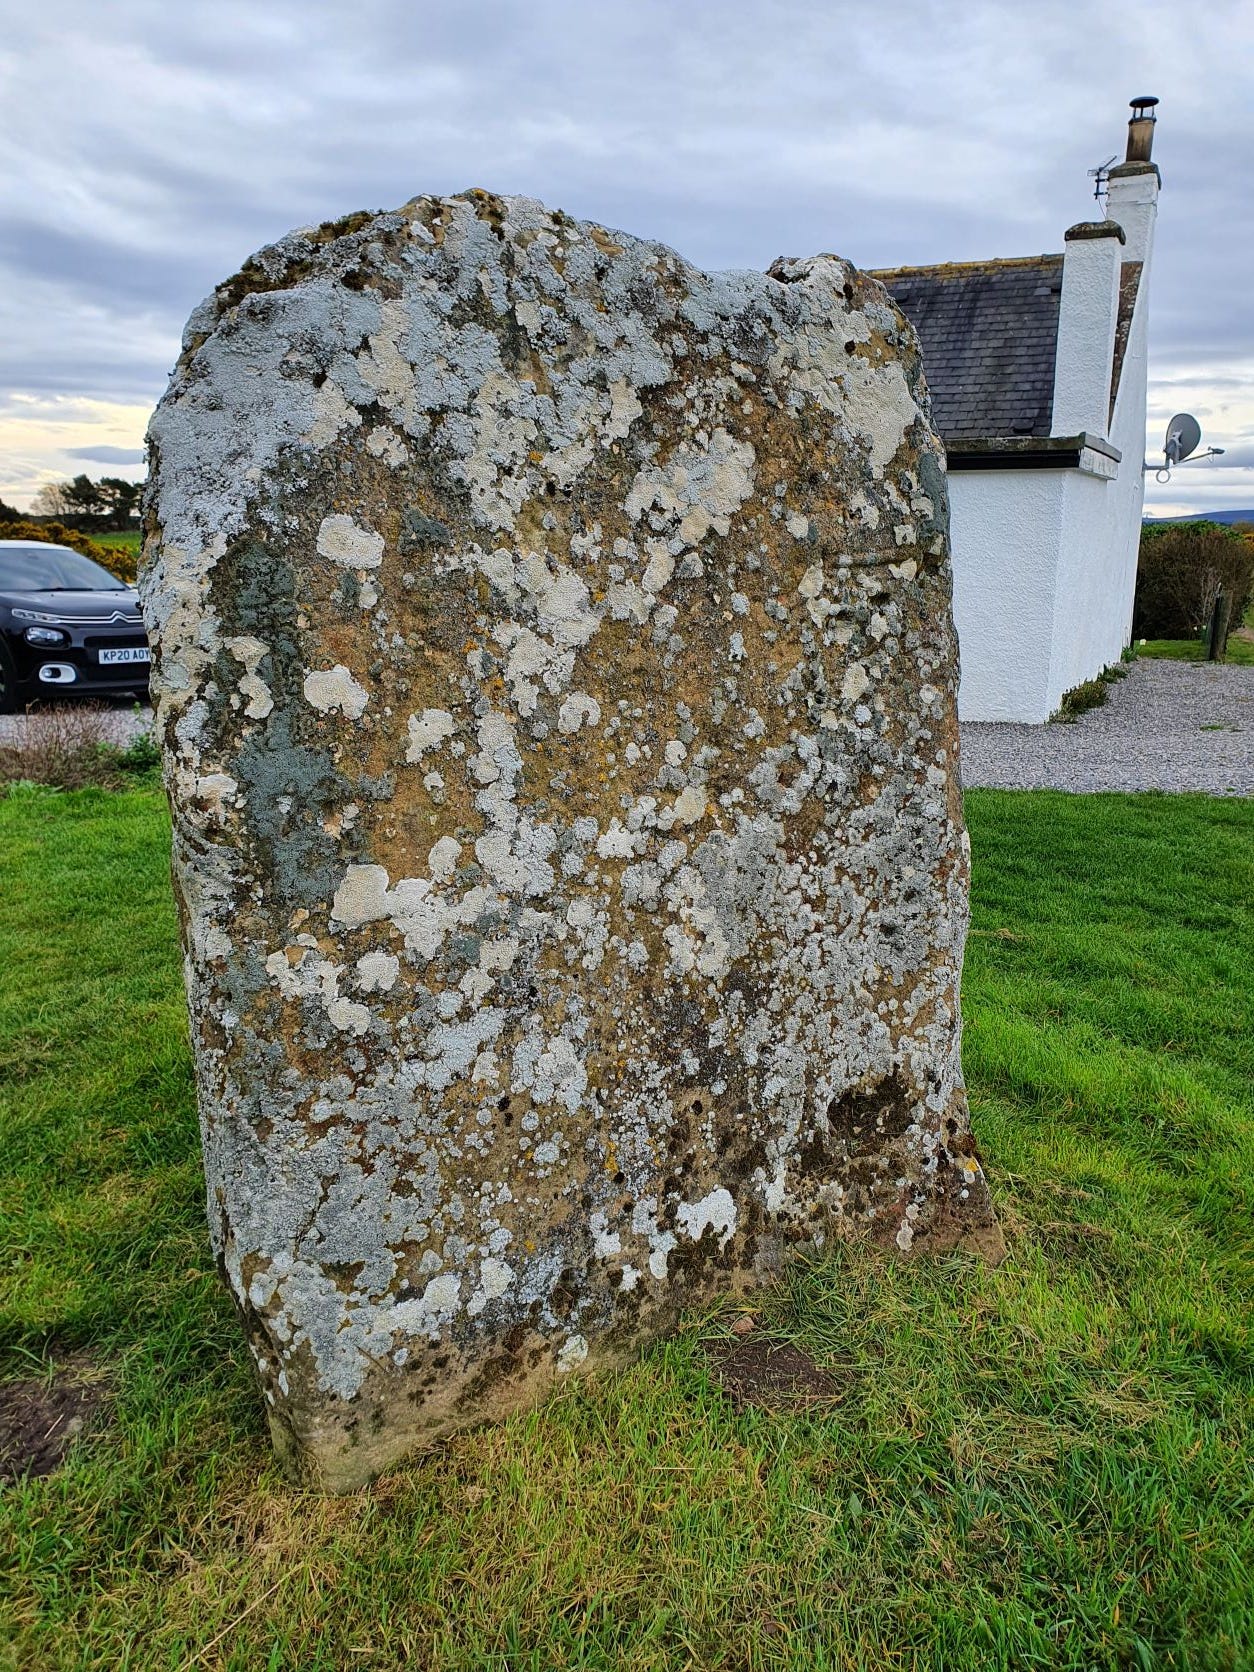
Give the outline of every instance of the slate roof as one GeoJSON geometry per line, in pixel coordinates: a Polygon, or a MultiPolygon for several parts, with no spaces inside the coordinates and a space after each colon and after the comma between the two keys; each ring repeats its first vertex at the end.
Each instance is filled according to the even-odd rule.
{"type": "Polygon", "coordinates": [[[948,447],[958,440],[1048,436],[1050,432],[1063,257],[1058,255],[886,270],[875,272],[919,333],[936,426],[948,447]]]}

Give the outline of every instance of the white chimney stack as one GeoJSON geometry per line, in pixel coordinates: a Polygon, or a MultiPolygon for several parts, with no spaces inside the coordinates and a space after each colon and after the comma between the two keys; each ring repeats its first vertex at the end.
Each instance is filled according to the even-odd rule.
{"type": "Polygon", "coordinates": [[[1132,101],[1125,162],[1110,170],[1107,183],[1107,215],[1124,229],[1128,240],[1124,260],[1147,263],[1150,259],[1161,176],[1151,158],[1156,118],[1154,114],[1157,98],[1144,96],[1132,101]]]}
{"type": "Polygon", "coordinates": [[[1119,302],[1120,268],[1126,239],[1122,227],[1113,220],[1080,223],[1066,232],[1053,391],[1052,434],[1069,436],[1083,432],[1104,438],[1108,431],[1112,373],[1119,302]]]}

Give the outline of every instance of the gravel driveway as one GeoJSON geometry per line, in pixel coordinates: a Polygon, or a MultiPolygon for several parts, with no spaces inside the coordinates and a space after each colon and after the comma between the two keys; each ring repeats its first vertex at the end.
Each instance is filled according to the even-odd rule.
{"type": "Polygon", "coordinates": [[[1129,663],[1127,679],[1111,684],[1108,703],[1083,715],[1075,723],[1038,726],[992,723],[964,723],[961,728],[961,765],[964,787],[1053,788],[1068,791],[1194,791],[1217,795],[1254,796],[1254,667],[1187,663],[1147,659],[1129,663]]]}
{"type": "MultiPolygon", "coordinates": [[[[1108,702],[1071,724],[1029,725],[964,723],[961,729],[961,767],[965,787],[1054,788],[1069,791],[1196,791],[1218,795],[1254,796],[1254,667],[1178,663],[1148,659],[1130,664],[1127,679],[1112,684],[1108,702]]],[[[122,746],[151,723],[151,712],[120,705],[107,713],[107,733],[122,746]]],[[[25,724],[24,717],[0,717],[0,743],[20,741],[25,724]]]]}
{"type": "MultiPolygon", "coordinates": [[[[152,730],[153,712],[147,705],[137,712],[135,703],[119,703],[91,705],[93,714],[97,717],[94,736],[124,748],[142,732],[152,730]]],[[[25,715],[0,715],[0,745],[16,744],[20,746],[25,743],[28,721],[25,715]]],[[[67,709],[73,705],[62,705],[67,709]]]]}

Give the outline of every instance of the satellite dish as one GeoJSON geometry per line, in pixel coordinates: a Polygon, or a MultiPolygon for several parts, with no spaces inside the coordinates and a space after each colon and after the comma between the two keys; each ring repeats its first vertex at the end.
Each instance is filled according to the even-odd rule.
{"type": "Polygon", "coordinates": [[[1201,440],[1201,430],[1197,420],[1191,414],[1183,413],[1173,417],[1168,424],[1164,446],[1164,452],[1168,468],[1180,463],[1194,452],[1201,440]]]}

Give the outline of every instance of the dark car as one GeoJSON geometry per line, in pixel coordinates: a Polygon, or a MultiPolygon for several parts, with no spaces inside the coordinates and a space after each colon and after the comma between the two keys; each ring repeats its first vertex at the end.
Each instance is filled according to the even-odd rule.
{"type": "Polygon", "coordinates": [[[0,712],[16,713],[38,698],[60,693],[97,697],[147,697],[150,655],[135,588],[121,581],[87,557],[66,547],[36,542],[0,541],[0,712]]]}

